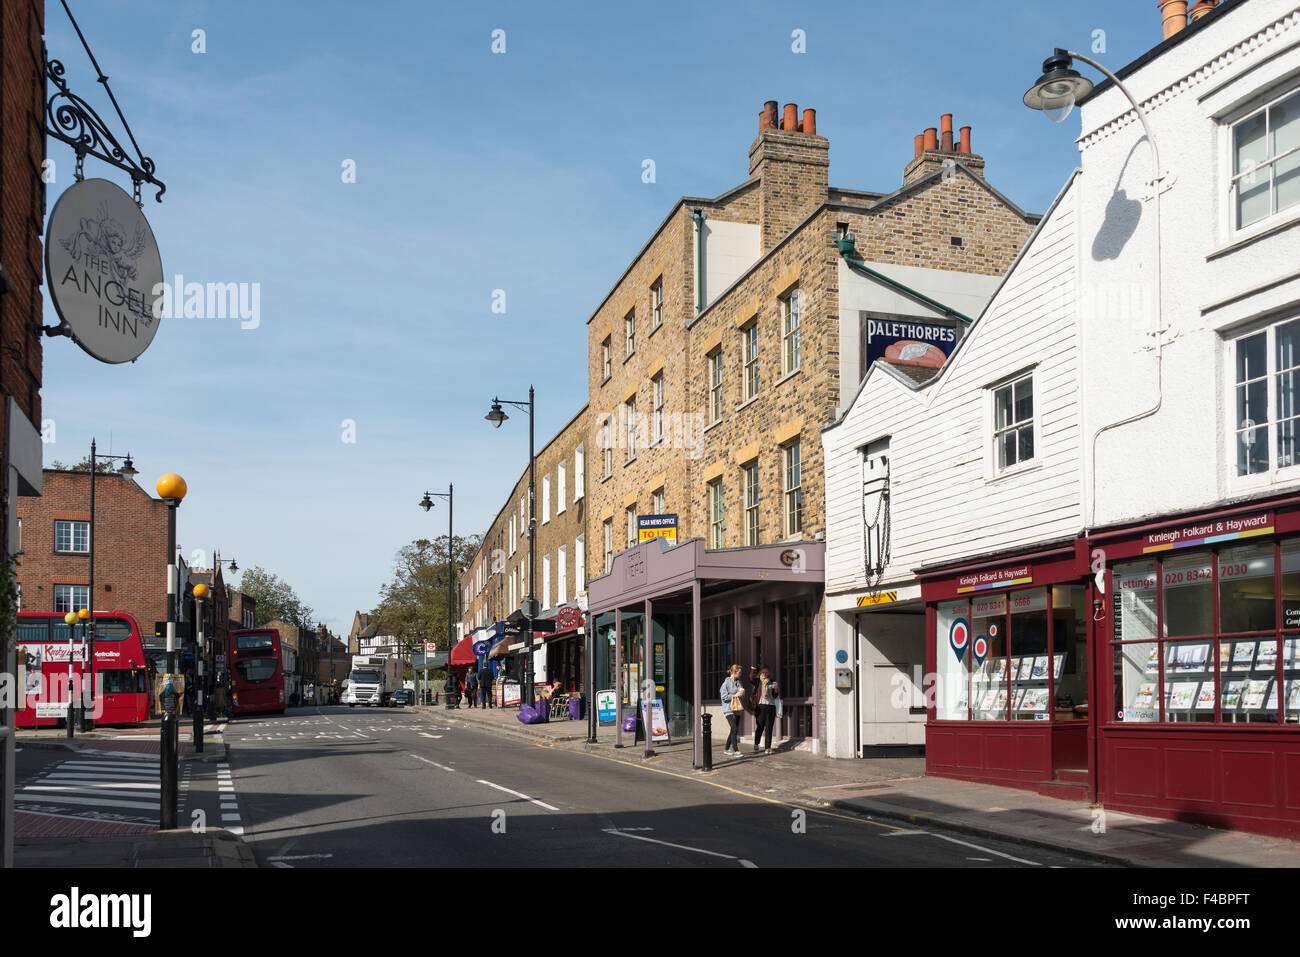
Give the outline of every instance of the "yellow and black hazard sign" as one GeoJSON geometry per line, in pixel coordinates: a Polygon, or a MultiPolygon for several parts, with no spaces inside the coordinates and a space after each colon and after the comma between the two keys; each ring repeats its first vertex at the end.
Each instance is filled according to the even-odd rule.
{"type": "Polygon", "coordinates": [[[857,599],[857,606],[860,607],[893,603],[897,601],[898,595],[897,591],[889,591],[875,594],[862,596],[857,599]]]}

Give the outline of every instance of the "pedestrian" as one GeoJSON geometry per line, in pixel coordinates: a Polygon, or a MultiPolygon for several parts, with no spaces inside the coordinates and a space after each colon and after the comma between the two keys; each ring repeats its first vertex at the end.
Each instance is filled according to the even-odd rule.
{"type": "Polygon", "coordinates": [[[740,718],[744,711],[744,686],[740,681],[741,665],[734,664],[729,667],[727,676],[720,688],[720,697],[729,726],[729,732],[724,749],[724,754],[731,756],[740,756],[739,732],[740,718]]]}
{"type": "Polygon", "coordinates": [[[471,709],[475,707],[478,688],[478,674],[471,668],[467,671],[466,680],[466,695],[468,698],[468,704],[471,709]]]}
{"type": "Polygon", "coordinates": [[[754,752],[760,751],[760,737],[766,735],[765,753],[772,753],[771,742],[773,728],[775,724],[779,691],[777,684],[772,680],[770,669],[763,666],[759,672],[754,692],[755,700],[755,727],[754,752]]]}
{"type": "Polygon", "coordinates": [[[493,707],[492,696],[492,691],[493,677],[492,672],[486,661],[485,661],[478,675],[479,690],[481,697],[482,707],[487,708],[493,707]]]}

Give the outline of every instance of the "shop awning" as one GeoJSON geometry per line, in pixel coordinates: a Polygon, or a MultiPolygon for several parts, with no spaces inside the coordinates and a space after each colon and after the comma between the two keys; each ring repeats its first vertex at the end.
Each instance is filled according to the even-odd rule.
{"type": "Polygon", "coordinates": [[[465,636],[452,650],[450,663],[452,667],[477,664],[477,659],[473,651],[473,640],[471,636],[465,636]]]}
{"type": "Polygon", "coordinates": [[[505,657],[508,653],[509,639],[504,636],[494,644],[489,651],[487,657],[490,659],[499,659],[505,657]]]}

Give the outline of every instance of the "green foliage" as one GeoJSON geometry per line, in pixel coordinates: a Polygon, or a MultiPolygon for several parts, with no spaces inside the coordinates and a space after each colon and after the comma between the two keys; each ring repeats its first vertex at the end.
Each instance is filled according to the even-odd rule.
{"type": "MultiPolygon", "coordinates": [[[[48,468],[54,470],[62,471],[85,472],[90,472],[90,458],[88,454],[82,461],[70,466],[57,459],[51,462],[48,468]]],[[[97,475],[109,474],[117,470],[110,461],[97,460],[95,470],[97,475]]]]}
{"type": "Polygon", "coordinates": [[[418,539],[398,552],[395,561],[393,579],[381,589],[380,600],[373,613],[377,634],[394,636],[403,656],[407,657],[412,649],[421,650],[424,641],[433,640],[441,650],[446,647],[448,635],[448,577],[450,573],[453,599],[458,590],[459,570],[471,562],[479,547],[481,535],[467,537],[456,536],[452,544],[450,566],[448,562],[448,537],[443,536],[433,541],[418,539]]]}
{"type": "Polygon", "coordinates": [[[276,575],[258,566],[245,569],[237,589],[253,598],[256,603],[254,613],[255,625],[259,627],[277,619],[305,630],[313,630],[314,610],[302,601],[291,586],[276,575]]]}

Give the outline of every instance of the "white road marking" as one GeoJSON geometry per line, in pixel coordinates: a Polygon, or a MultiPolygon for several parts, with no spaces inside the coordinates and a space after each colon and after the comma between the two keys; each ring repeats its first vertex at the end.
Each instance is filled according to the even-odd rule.
{"type": "Polygon", "coordinates": [[[919,829],[906,829],[902,830],[890,831],[883,834],[882,837],[889,837],[906,836],[924,834],[929,833],[919,829]]]}
{"type": "Polygon", "coordinates": [[[559,811],[559,809],[542,801],[532,798],[520,792],[515,791],[482,779],[478,779],[477,783],[483,784],[496,789],[520,798],[543,808],[553,811],[559,811]]]}
{"type": "Polygon", "coordinates": [[[434,766],[446,771],[455,773],[455,769],[423,757],[419,755],[410,755],[417,759],[434,766]]]}
{"type": "Polygon", "coordinates": [[[51,774],[42,780],[56,784],[68,786],[58,789],[65,790],[77,790],[84,789],[93,791],[105,789],[142,790],[159,791],[160,783],[153,783],[130,781],[97,779],[89,779],[74,775],[51,774]]]}
{"type": "Polygon", "coordinates": [[[292,868],[292,865],[281,861],[276,861],[272,862],[273,866],[281,868],[292,868]]]}
{"type": "Polygon", "coordinates": [[[752,868],[757,866],[735,856],[646,837],[636,834],[629,833],[624,829],[603,829],[607,833],[657,844],[696,853],[738,861],[743,866],[752,868]]]}
{"type": "Polygon", "coordinates": [[[419,732],[420,736],[433,739],[440,739],[444,736],[440,735],[429,734],[424,732],[419,732]]]}
{"type": "Polygon", "coordinates": [[[101,798],[92,799],[33,794],[18,793],[14,795],[14,800],[29,800],[41,803],[67,804],[100,807],[116,807],[158,810],[158,805],[157,801],[149,802],[114,800],[109,800],[101,798]]]}
{"type": "Polygon", "coordinates": [[[317,859],[329,859],[335,856],[331,853],[320,853],[316,854],[285,855],[267,858],[269,862],[317,859]]]}
{"type": "Polygon", "coordinates": [[[948,835],[929,831],[930,836],[955,843],[972,849],[997,856],[1020,863],[1035,866],[1042,866],[1040,863],[1020,858],[965,841],[948,835]]]}
{"type": "Polygon", "coordinates": [[[221,821],[239,821],[241,818],[240,814],[235,813],[233,814],[221,814],[221,821]]]}

